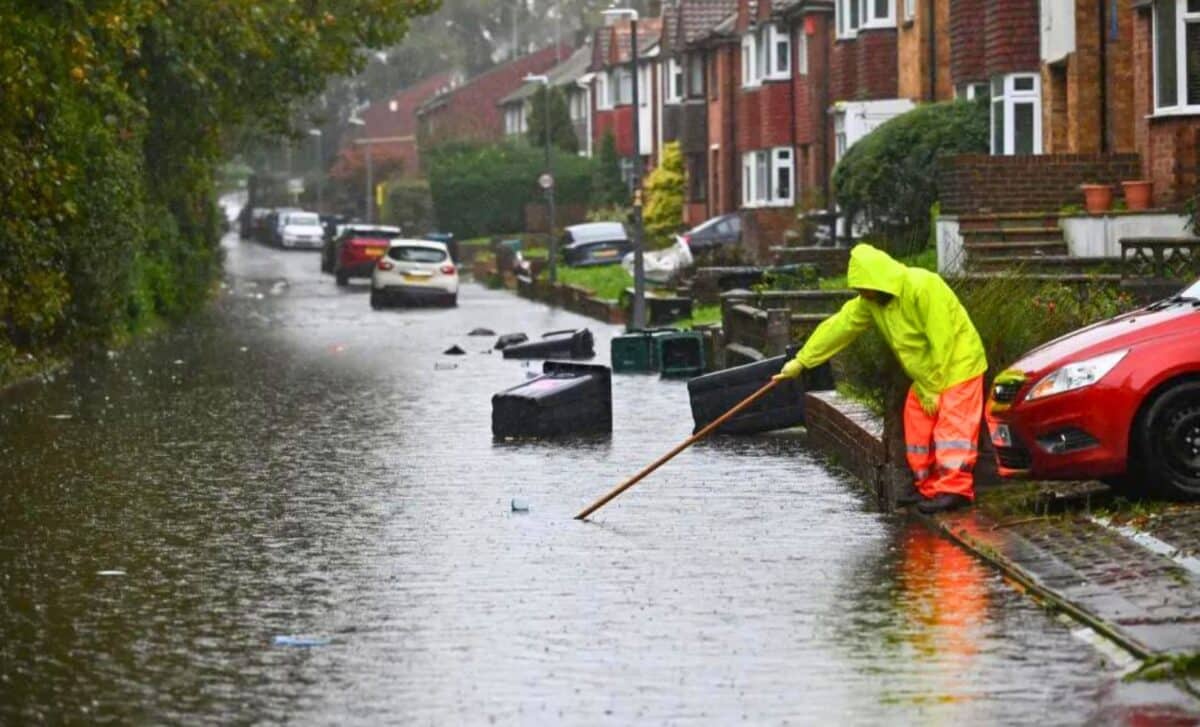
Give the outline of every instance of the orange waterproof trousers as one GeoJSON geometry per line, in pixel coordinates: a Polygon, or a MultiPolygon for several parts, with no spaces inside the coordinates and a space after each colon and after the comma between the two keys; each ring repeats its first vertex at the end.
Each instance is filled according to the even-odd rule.
{"type": "Polygon", "coordinates": [[[917,489],[922,496],[928,498],[945,493],[961,495],[974,500],[973,470],[977,459],[983,404],[983,379],[981,375],[943,391],[938,400],[938,411],[932,416],[925,412],[913,391],[909,392],[904,410],[904,424],[908,463],[913,473],[917,489]]]}

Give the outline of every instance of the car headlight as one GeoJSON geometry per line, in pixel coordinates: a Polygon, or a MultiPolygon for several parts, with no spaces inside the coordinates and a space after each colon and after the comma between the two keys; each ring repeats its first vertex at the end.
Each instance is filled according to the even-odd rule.
{"type": "Polygon", "coordinates": [[[1034,400],[1087,387],[1099,382],[1129,353],[1128,349],[1109,353],[1082,361],[1068,364],[1047,375],[1034,385],[1025,400],[1034,400]]]}

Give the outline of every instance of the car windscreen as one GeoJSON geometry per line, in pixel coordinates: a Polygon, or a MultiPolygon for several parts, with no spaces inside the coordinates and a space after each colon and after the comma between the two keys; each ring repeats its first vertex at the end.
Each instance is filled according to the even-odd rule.
{"type": "Polygon", "coordinates": [[[315,214],[293,214],[288,215],[286,224],[292,225],[315,226],[319,224],[319,217],[315,214]]]}
{"type": "Polygon", "coordinates": [[[443,250],[421,247],[396,246],[389,248],[388,255],[391,259],[401,262],[430,263],[439,263],[447,260],[447,253],[443,250]]]}

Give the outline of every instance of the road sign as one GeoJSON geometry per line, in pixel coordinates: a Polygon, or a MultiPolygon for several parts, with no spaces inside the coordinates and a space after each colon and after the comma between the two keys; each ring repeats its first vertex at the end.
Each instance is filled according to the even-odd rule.
{"type": "Polygon", "coordinates": [[[544,173],[539,176],[538,181],[539,186],[543,189],[548,190],[554,186],[554,179],[552,175],[548,173],[544,173]]]}
{"type": "Polygon", "coordinates": [[[304,193],[304,182],[303,178],[292,178],[287,180],[287,190],[289,194],[297,195],[304,193]]]}

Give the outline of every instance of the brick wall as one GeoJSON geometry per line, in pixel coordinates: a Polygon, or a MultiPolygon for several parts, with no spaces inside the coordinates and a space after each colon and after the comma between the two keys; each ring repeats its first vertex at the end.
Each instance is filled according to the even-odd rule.
{"type": "Polygon", "coordinates": [[[898,70],[897,31],[893,29],[860,31],[856,41],[858,57],[856,61],[857,78],[856,95],[847,100],[875,100],[896,98],[898,94],[898,70]]]}
{"type": "Polygon", "coordinates": [[[791,144],[792,126],[792,88],[790,83],[780,82],[764,82],[759,88],[739,90],[736,105],[736,141],[739,152],[778,146],[787,146],[791,144]]]}
{"type": "Polygon", "coordinates": [[[835,392],[813,392],[805,395],[805,423],[810,445],[829,457],[874,491],[887,461],[887,452],[883,442],[883,426],[881,421],[862,406],[846,399],[835,392]]]}
{"type": "Polygon", "coordinates": [[[949,214],[966,214],[983,211],[1008,212],[1055,211],[1066,205],[1082,205],[1083,197],[1078,185],[1085,183],[1115,184],[1140,177],[1140,160],[1137,154],[1105,155],[1081,155],[1057,154],[1051,155],[1010,156],[962,155],[942,159],[939,172],[942,212],[949,214]]]}
{"type": "Polygon", "coordinates": [[[949,17],[950,39],[950,69],[951,81],[953,85],[987,80],[987,71],[985,65],[985,37],[983,20],[985,13],[985,6],[990,0],[950,0],[949,17]]]}
{"type": "Polygon", "coordinates": [[[688,101],[681,105],[681,124],[680,135],[681,151],[686,154],[695,153],[705,153],[709,149],[707,123],[708,109],[707,104],[700,102],[688,101]]]}
{"type": "Polygon", "coordinates": [[[617,153],[622,157],[631,157],[633,153],[633,132],[632,128],[633,108],[630,104],[605,111],[597,112],[593,122],[593,133],[597,151],[599,148],[604,136],[611,131],[615,137],[617,153]]]}
{"type": "Polygon", "coordinates": [[[716,215],[736,211],[740,200],[740,163],[737,157],[735,133],[735,95],[739,85],[740,47],[735,44],[725,44],[710,50],[713,59],[709,81],[716,84],[717,98],[709,104],[708,126],[709,148],[716,147],[716,160],[709,156],[709,174],[713,181],[709,186],[710,213],[716,215]]]}
{"type": "Polygon", "coordinates": [[[742,245],[756,264],[767,264],[772,256],[770,247],[782,245],[784,240],[784,232],[795,222],[795,211],[790,207],[743,208],[740,212],[742,223],[742,245]]]}
{"type": "Polygon", "coordinates": [[[830,27],[829,36],[832,40],[833,45],[830,57],[829,79],[830,95],[830,101],[847,100],[852,100],[856,98],[857,85],[857,61],[858,55],[856,39],[834,39],[835,28],[830,27]]]}
{"type": "Polygon", "coordinates": [[[984,22],[984,69],[987,77],[1007,73],[1036,71],[1040,66],[1040,37],[1038,0],[989,0],[985,3],[984,22]]]}

